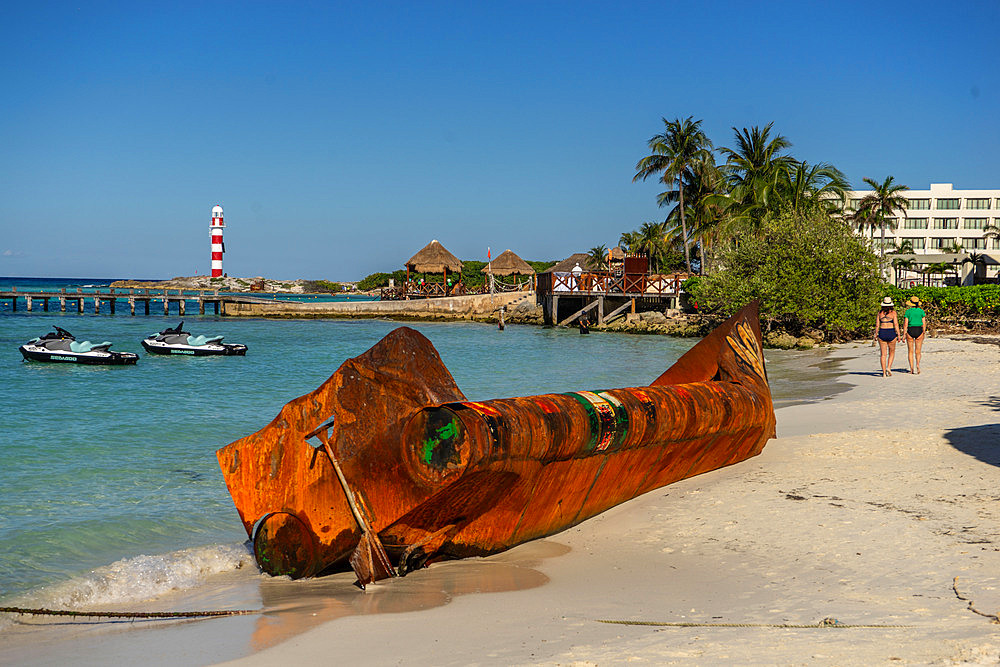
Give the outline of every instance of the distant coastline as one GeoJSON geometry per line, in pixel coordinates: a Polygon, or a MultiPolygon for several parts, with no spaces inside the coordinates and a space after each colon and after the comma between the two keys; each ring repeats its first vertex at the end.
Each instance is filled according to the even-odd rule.
{"type": "MultiPolygon", "coordinates": [[[[109,286],[118,289],[167,289],[190,290],[216,290],[226,292],[280,292],[298,294],[316,291],[311,287],[319,281],[302,279],[288,280],[280,280],[261,277],[231,277],[190,276],[186,277],[175,277],[168,280],[139,280],[125,279],[112,281],[109,286]]],[[[350,292],[355,289],[356,283],[342,282],[338,284],[348,287],[350,292]]]]}

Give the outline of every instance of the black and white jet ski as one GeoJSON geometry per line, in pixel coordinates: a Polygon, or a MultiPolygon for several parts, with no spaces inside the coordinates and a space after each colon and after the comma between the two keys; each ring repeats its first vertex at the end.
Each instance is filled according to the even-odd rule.
{"type": "Polygon", "coordinates": [[[59,327],[55,327],[55,331],[34,339],[18,348],[26,361],[64,362],[84,364],[113,365],[135,364],[139,358],[135,353],[110,351],[111,342],[95,343],[88,341],[77,341],[73,335],[59,327]]]}
{"type": "Polygon", "coordinates": [[[194,336],[182,330],[183,326],[183,321],[174,328],[168,328],[140,341],[148,353],[170,355],[170,354],[199,356],[216,355],[233,356],[246,354],[247,346],[242,344],[230,344],[222,343],[223,336],[209,337],[200,335],[194,336]]]}

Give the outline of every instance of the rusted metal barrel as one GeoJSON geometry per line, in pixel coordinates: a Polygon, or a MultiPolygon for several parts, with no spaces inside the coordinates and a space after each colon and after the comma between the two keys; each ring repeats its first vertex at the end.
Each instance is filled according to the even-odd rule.
{"type": "Polygon", "coordinates": [[[741,311],[690,351],[648,387],[574,392],[476,402],[465,400],[428,340],[412,329],[398,328],[365,354],[346,362],[321,388],[288,404],[269,426],[218,451],[218,456],[229,488],[264,572],[308,577],[345,561],[360,544],[385,549],[401,570],[430,559],[494,553],[524,541],[555,533],[651,489],[754,456],[774,434],[774,413],[766,378],[755,308],[741,311]],[[318,433],[324,444],[318,450],[306,443],[306,438],[318,433]]]}

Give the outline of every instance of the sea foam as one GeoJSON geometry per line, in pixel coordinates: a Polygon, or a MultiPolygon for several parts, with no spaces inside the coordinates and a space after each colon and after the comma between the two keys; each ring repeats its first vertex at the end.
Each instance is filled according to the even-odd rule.
{"type": "Polygon", "coordinates": [[[245,567],[257,568],[248,543],[191,548],[160,555],[144,555],[123,559],[66,581],[37,589],[9,602],[10,606],[41,607],[52,609],[81,610],[119,605],[124,606],[153,600],[169,593],[193,589],[203,584],[212,576],[241,569],[245,567]]]}

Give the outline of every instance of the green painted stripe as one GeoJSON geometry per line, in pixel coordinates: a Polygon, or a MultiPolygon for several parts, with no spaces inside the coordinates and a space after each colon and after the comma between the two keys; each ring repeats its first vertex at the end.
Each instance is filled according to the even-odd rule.
{"type": "Polygon", "coordinates": [[[593,404],[585,397],[575,392],[568,392],[562,395],[565,395],[574,398],[585,410],[588,417],[590,429],[590,438],[586,446],[587,451],[591,451],[595,449],[599,441],[601,429],[601,420],[593,404]]]}

